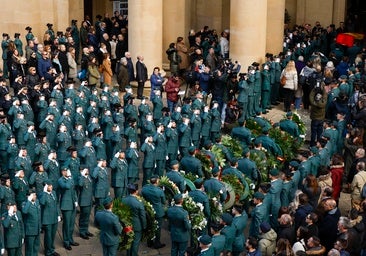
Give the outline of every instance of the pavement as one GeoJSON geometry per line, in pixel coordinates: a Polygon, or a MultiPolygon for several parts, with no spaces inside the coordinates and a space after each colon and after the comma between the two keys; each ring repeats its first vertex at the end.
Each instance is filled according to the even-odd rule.
{"type": "MultiPolygon", "coordinates": [[[[56,251],[61,255],[66,256],[99,256],[103,254],[101,245],[99,239],[99,231],[93,224],[94,217],[93,210],[90,220],[90,227],[89,231],[96,235],[88,240],[81,239],[79,236],[78,222],[79,216],[76,216],[74,236],[74,240],[81,245],[73,247],[71,251],[64,249],[62,241],[62,223],[59,223],[55,241],[55,245],[56,251]]],[[[157,249],[148,248],[145,242],[141,242],[139,250],[139,255],[144,255],[148,256],[161,255],[166,256],[170,255],[170,249],[171,245],[170,238],[170,234],[168,230],[168,225],[166,220],[164,219],[161,237],[161,242],[166,244],[166,247],[157,250],[157,249]]],[[[283,103],[273,107],[264,117],[276,122],[284,118],[283,103]]],[[[342,215],[347,214],[351,207],[350,196],[349,194],[341,193],[341,197],[339,202],[342,215]]],[[[297,112],[304,121],[307,127],[306,140],[309,140],[310,132],[310,120],[308,111],[301,109],[297,112]]],[[[146,82],[147,88],[144,89],[144,96],[150,96],[150,86],[148,82],[146,82]]],[[[44,255],[43,238],[42,234],[41,241],[41,247],[39,255],[44,255]]],[[[137,91],[137,84],[132,83],[135,96],[137,91]]],[[[248,233],[250,223],[249,221],[245,232],[246,238],[248,233]]],[[[138,106],[140,104],[140,100],[136,99],[134,103],[138,106]]],[[[117,255],[126,255],[126,251],[117,253],[117,255]]],[[[164,103],[166,105],[165,94],[163,93],[164,103]]],[[[140,161],[142,161],[142,154],[141,154],[140,161]]],[[[110,193],[113,193],[112,189],[110,193]]]]}

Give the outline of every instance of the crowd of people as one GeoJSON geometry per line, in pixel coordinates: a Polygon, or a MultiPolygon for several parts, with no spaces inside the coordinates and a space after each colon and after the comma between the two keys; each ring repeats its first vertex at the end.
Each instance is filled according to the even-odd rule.
{"type": "Polygon", "coordinates": [[[169,222],[172,255],[188,254],[192,227],[189,214],[182,206],[187,188],[185,179],[180,170],[198,177],[188,194],[194,201],[203,205],[203,211],[209,223],[199,236],[200,255],[278,255],[365,255],[365,239],[366,205],[362,193],[366,181],[364,139],[366,99],[363,95],[366,51],[356,43],[349,48],[336,44],[337,33],[344,32],[333,25],[323,28],[318,24],[312,28],[309,23],[285,32],[284,52],[275,55],[268,52],[262,65],[255,62],[242,74],[240,62],[230,60],[230,31],[223,31],[220,37],[206,26],[197,33],[192,30],[188,37],[189,47],[181,36],[167,50],[171,74],[168,79],[163,76],[159,67],[155,67],[150,79],[151,87],[150,98],[143,95],[148,76],[143,56],[139,54],[135,66],[128,51],[127,18],[117,12],[113,17],[98,15],[94,27],[87,16],[79,29],[75,19],[64,32],[54,32],[52,23],[47,25],[42,44],[32,33],[31,27],[27,27],[26,44],[24,49],[18,32],[11,41],[8,34],[3,33],[2,47],[4,64],[0,80],[0,144],[2,237],[1,254],[6,248],[8,255],[20,255],[24,243],[26,255],[38,255],[41,230],[44,234],[45,255],[60,255],[55,250],[54,241],[58,223],[62,221],[63,247],[68,250],[79,245],[73,238],[75,221],[79,220],[80,237],[87,240],[94,235],[89,230],[90,217],[94,206],[95,225],[101,229],[100,237],[104,255],[115,255],[123,230],[118,218],[112,213],[113,205],[112,197],[121,199],[132,211],[134,239],[127,255],[137,255],[140,242],[147,223],[144,206],[139,199],[140,194],[153,205],[158,228],[153,241],[148,241],[148,246],[158,249],[165,246],[160,237],[165,215],[169,222]],[[310,114],[311,122],[310,150],[300,151],[296,159],[287,159],[282,170],[274,168],[268,171],[269,181],[261,180],[253,155],[266,161],[266,154],[286,158],[281,148],[267,132],[271,129],[279,129],[300,140],[298,126],[291,118],[302,106],[310,114]],[[232,175],[245,185],[247,179],[254,184],[253,207],[248,207],[248,202],[238,202],[217,221],[212,220],[209,198],[216,197],[224,205],[227,194],[221,176],[232,175]],[[180,191],[172,198],[175,204],[165,212],[166,198],[158,180],[166,175],[180,191]],[[223,128],[239,141],[242,148],[242,157],[236,159],[221,142],[223,128]],[[274,125],[261,116],[283,100],[286,118],[274,125]],[[352,197],[352,210],[342,216],[338,206],[343,184],[352,197]],[[203,172],[203,164],[196,156],[198,150],[209,159],[212,169],[208,178],[203,172]],[[245,125],[252,118],[261,128],[261,134],[255,137],[245,125]],[[223,151],[227,166],[220,166],[217,157],[211,150],[214,145],[223,151]],[[181,83],[183,77],[188,87],[181,102],[181,83]],[[131,81],[137,81],[137,102],[130,85],[131,81]],[[251,219],[248,239],[243,235],[250,215],[251,219]],[[141,193],[136,183],[142,184],[141,193]],[[112,84],[115,76],[117,84],[112,84]]]}

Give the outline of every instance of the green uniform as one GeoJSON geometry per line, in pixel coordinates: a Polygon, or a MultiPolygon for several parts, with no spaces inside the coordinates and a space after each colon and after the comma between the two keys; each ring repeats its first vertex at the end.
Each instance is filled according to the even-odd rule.
{"type": "Polygon", "coordinates": [[[40,243],[40,234],[42,225],[41,220],[41,208],[38,199],[35,201],[31,201],[27,200],[27,201],[23,203],[22,208],[21,207],[24,220],[25,242],[24,240],[25,246],[25,256],[37,256],[39,251],[40,243]]]}
{"type": "Polygon", "coordinates": [[[271,181],[271,187],[269,191],[269,196],[271,197],[271,201],[270,214],[271,212],[270,221],[271,227],[278,227],[278,213],[281,206],[281,199],[280,195],[283,188],[282,180],[278,179],[271,181]]]}
{"type": "Polygon", "coordinates": [[[239,119],[241,121],[243,121],[247,119],[248,117],[248,104],[249,98],[248,93],[250,89],[249,86],[248,82],[245,80],[241,80],[238,85],[239,89],[239,94],[237,99],[238,101],[239,106],[241,110],[241,115],[239,119]]]}
{"type": "Polygon", "coordinates": [[[178,130],[179,140],[179,146],[180,154],[184,156],[188,154],[188,149],[191,145],[191,130],[190,126],[183,123],[179,126],[178,130]]]}
{"type": "Polygon", "coordinates": [[[171,180],[179,189],[180,193],[184,193],[186,185],[185,179],[178,171],[174,171],[172,170],[168,172],[166,174],[170,181],[171,180]]]}
{"type": "Polygon", "coordinates": [[[164,206],[166,202],[166,200],[164,192],[161,188],[152,184],[147,184],[142,188],[141,193],[145,200],[151,203],[155,211],[155,218],[158,223],[158,228],[156,232],[155,233],[155,238],[154,245],[158,247],[161,243],[160,239],[161,237],[161,228],[163,220],[163,218],[165,215],[164,206]]]}
{"type": "Polygon", "coordinates": [[[246,157],[238,160],[238,165],[237,169],[241,172],[252,181],[255,182],[258,180],[258,172],[257,167],[255,162],[246,157]]]}
{"type": "Polygon", "coordinates": [[[236,234],[236,230],[233,226],[229,225],[227,225],[221,230],[221,234],[225,236],[225,242],[224,251],[232,252],[233,246],[234,241],[235,241],[236,234]]]}
{"type": "Polygon", "coordinates": [[[73,236],[74,227],[75,223],[76,212],[76,208],[78,201],[74,184],[74,181],[72,177],[66,177],[62,176],[64,177],[59,178],[58,182],[60,191],[60,209],[62,213],[63,219],[62,231],[63,237],[63,243],[65,247],[69,247],[71,243],[74,243],[73,236]]]}
{"type": "Polygon", "coordinates": [[[157,133],[154,135],[155,153],[156,167],[154,173],[160,177],[164,175],[164,173],[166,165],[167,147],[166,138],[164,134],[162,133],[157,133]]]}
{"type": "Polygon", "coordinates": [[[211,248],[213,248],[214,252],[213,256],[220,256],[221,252],[224,250],[225,244],[225,236],[221,234],[216,234],[218,235],[213,235],[212,238],[211,248]]]}
{"type": "Polygon", "coordinates": [[[155,160],[156,158],[155,147],[153,144],[149,143],[144,143],[141,147],[140,151],[144,153],[143,168],[143,185],[147,184],[149,179],[150,179],[154,172],[156,162],[155,160]]]}
{"type": "Polygon", "coordinates": [[[29,185],[28,181],[26,177],[22,178],[18,177],[14,177],[12,184],[12,187],[15,194],[15,199],[18,209],[21,209],[23,202],[25,202],[27,198],[27,194],[29,189],[29,185]]]}
{"type": "Polygon", "coordinates": [[[15,194],[13,190],[10,187],[6,186],[0,186],[0,190],[1,208],[1,214],[3,214],[7,211],[7,207],[8,203],[16,201],[15,200],[15,194]]]}
{"type": "Polygon", "coordinates": [[[128,183],[131,184],[135,183],[139,178],[139,171],[138,167],[139,155],[136,149],[132,148],[128,148],[126,151],[126,157],[128,164],[128,183]]]}
{"type": "Polygon", "coordinates": [[[289,119],[285,119],[287,120],[281,120],[279,124],[280,129],[288,133],[295,138],[298,138],[300,134],[298,126],[295,122],[289,119]]]}
{"type": "Polygon", "coordinates": [[[170,231],[172,244],[171,249],[171,255],[176,256],[183,256],[186,250],[190,236],[191,228],[191,224],[189,220],[189,216],[187,211],[181,206],[176,205],[169,208],[167,212],[167,216],[169,221],[169,229],[170,231]]]}
{"type": "Polygon", "coordinates": [[[114,157],[111,162],[110,164],[111,170],[111,185],[114,189],[114,192],[115,198],[121,198],[126,195],[127,190],[128,178],[128,164],[126,160],[127,159],[122,159],[118,157],[114,157]]]}
{"type": "Polygon", "coordinates": [[[176,160],[178,155],[178,148],[179,150],[178,142],[179,138],[178,137],[178,133],[177,129],[173,128],[167,128],[165,132],[165,134],[167,141],[167,151],[168,159],[167,163],[173,160],[176,160]]]}
{"type": "Polygon", "coordinates": [[[252,135],[250,130],[245,127],[239,126],[238,127],[234,127],[232,130],[231,135],[233,138],[238,139],[242,147],[243,148],[244,148],[248,147],[251,143],[252,135]]]}
{"type": "Polygon", "coordinates": [[[204,210],[203,211],[207,219],[210,219],[211,213],[210,208],[209,199],[206,193],[200,190],[196,189],[194,190],[189,192],[189,196],[192,197],[193,201],[197,202],[195,203],[200,203],[204,206],[204,210]]]}
{"type": "Polygon", "coordinates": [[[93,203],[93,182],[90,176],[89,175],[85,176],[79,175],[78,182],[77,184],[79,189],[79,204],[80,208],[79,223],[79,231],[81,236],[85,236],[89,233],[88,226],[89,228],[89,223],[91,211],[93,203]]]}
{"type": "Polygon", "coordinates": [[[44,237],[45,255],[50,256],[54,254],[55,250],[54,242],[58,224],[58,217],[60,216],[59,209],[56,197],[56,193],[53,191],[49,193],[43,191],[40,197],[41,210],[42,222],[44,233],[44,237]]]}
{"type": "Polygon", "coordinates": [[[182,158],[180,164],[181,169],[185,171],[187,173],[191,173],[194,175],[198,175],[199,177],[203,177],[204,175],[202,169],[202,164],[200,160],[199,160],[195,157],[191,155],[187,155],[182,158]]]}
{"type": "Polygon", "coordinates": [[[3,214],[2,217],[2,224],[4,228],[4,244],[5,248],[7,251],[7,255],[11,256],[15,256],[22,255],[22,242],[24,238],[24,226],[21,212],[17,211],[10,216],[8,213],[3,214]]]}
{"type": "Polygon", "coordinates": [[[103,200],[108,196],[109,192],[109,181],[107,169],[104,167],[96,166],[91,174],[91,176],[94,180],[95,185],[94,188],[94,197],[96,202],[95,211],[96,211],[98,207],[102,207],[103,200]]]}
{"type": "Polygon", "coordinates": [[[102,245],[103,251],[103,255],[117,255],[117,251],[120,240],[120,235],[122,232],[122,227],[117,216],[110,211],[106,210],[101,210],[96,213],[95,218],[95,225],[101,229],[100,234],[100,240],[102,245]]]}
{"type": "Polygon", "coordinates": [[[248,217],[247,213],[244,210],[241,215],[235,216],[234,215],[233,220],[231,226],[236,229],[235,230],[235,238],[233,244],[233,249],[232,251],[233,255],[238,255],[243,251],[244,251],[245,246],[245,242],[246,240],[244,235],[244,231],[247,225],[248,217]]]}
{"type": "Polygon", "coordinates": [[[144,230],[145,229],[147,224],[146,219],[146,214],[144,206],[142,202],[138,200],[135,196],[131,195],[129,195],[122,199],[122,203],[130,207],[132,214],[132,224],[134,231],[135,236],[130,249],[127,250],[127,256],[137,256],[138,254],[138,250],[142,235],[142,230],[144,230]]]}
{"type": "Polygon", "coordinates": [[[222,203],[225,202],[227,195],[225,186],[222,182],[217,179],[213,177],[211,177],[211,178],[204,181],[204,185],[205,191],[210,197],[210,198],[215,197],[217,197],[222,203]]]}
{"type": "Polygon", "coordinates": [[[261,96],[261,102],[262,110],[268,109],[270,106],[270,91],[271,87],[270,78],[270,74],[268,70],[263,70],[261,74],[262,76],[261,96]]]}
{"type": "Polygon", "coordinates": [[[29,184],[30,186],[35,188],[37,196],[38,197],[40,197],[43,191],[44,187],[44,186],[48,180],[48,174],[45,172],[38,172],[34,171],[30,177],[29,180],[29,184]]]}
{"type": "Polygon", "coordinates": [[[282,150],[280,147],[273,139],[266,135],[261,135],[256,138],[259,139],[262,141],[262,146],[272,153],[272,155],[277,156],[282,156],[283,154],[282,150]]]}
{"type": "Polygon", "coordinates": [[[252,219],[249,231],[249,236],[251,236],[257,238],[259,237],[259,232],[260,224],[265,221],[265,217],[268,213],[266,206],[262,203],[258,204],[257,204],[255,208],[254,207],[251,213],[251,215],[252,219]]]}

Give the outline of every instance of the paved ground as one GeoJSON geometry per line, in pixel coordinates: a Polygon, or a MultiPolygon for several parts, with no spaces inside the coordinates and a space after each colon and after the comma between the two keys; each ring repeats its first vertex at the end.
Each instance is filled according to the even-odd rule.
{"type": "MultiPolygon", "coordinates": [[[[72,251],[68,251],[63,248],[62,239],[62,225],[60,222],[57,234],[55,243],[56,251],[62,255],[94,256],[98,256],[102,255],[102,249],[99,241],[98,234],[99,231],[93,225],[93,216],[91,216],[90,230],[95,236],[89,240],[84,240],[79,237],[78,226],[77,224],[78,220],[78,214],[76,220],[74,236],[76,242],[80,243],[81,246],[73,247],[72,251]]],[[[162,233],[162,242],[168,245],[161,249],[157,250],[146,247],[146,242],[141,243],[139,253],[139,255],[145,255],[149,256],[156,255],[170,255],[170,235],[167,229],[167,223],[168,222],[164,221],[162,233]]],[[[283,104],[280,104],[272,109],[264,116],[276,122],[284,117],[283,104]]],[[[350,198],[349,194],[341,193],[340,206],[342,214],[346,214],[350,208],[350,198]]],[[[300,110],[299,113],[302,118],[305,122],[308,129],[306,138],[309,139],[310,129],[310,124],[309,113],[304,110],[300,110]]],[[[145,97],[150,95],[150,88],[146,88],[144,92],[145,97]]],[[[43,255],[43,241],[41,244],[40,255],[43,255]]],[[[121,252],[117,255],[126,255],[126,252],[121,252]]],[[[136,104],[139,105],[141,101],[135,100],[136,104]]],[[[134,88],[134,93],[136,96],[136,85],[134,88]]],[[[246,234],[248,231],[247,227],[246,234]]],[[[43,239],[42,235],[41,242],[43,239]]]]}

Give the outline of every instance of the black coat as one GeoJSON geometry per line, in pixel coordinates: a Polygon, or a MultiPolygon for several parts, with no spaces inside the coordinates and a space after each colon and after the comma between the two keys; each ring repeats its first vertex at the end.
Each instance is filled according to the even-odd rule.
{"type": "Polygon", "coordinates": [[[333,248],[334,242],[335,242],[337,238],[337,234],[338,230],[337,225],[339,219],[341,215],[340,211],[337,207],[337,210],[332,214],[327,213],[324,217],[319,223],[318,225],[319,231],[319,237],[322,242],[322,245],[324,245],[328,251],[333,248]]]}

